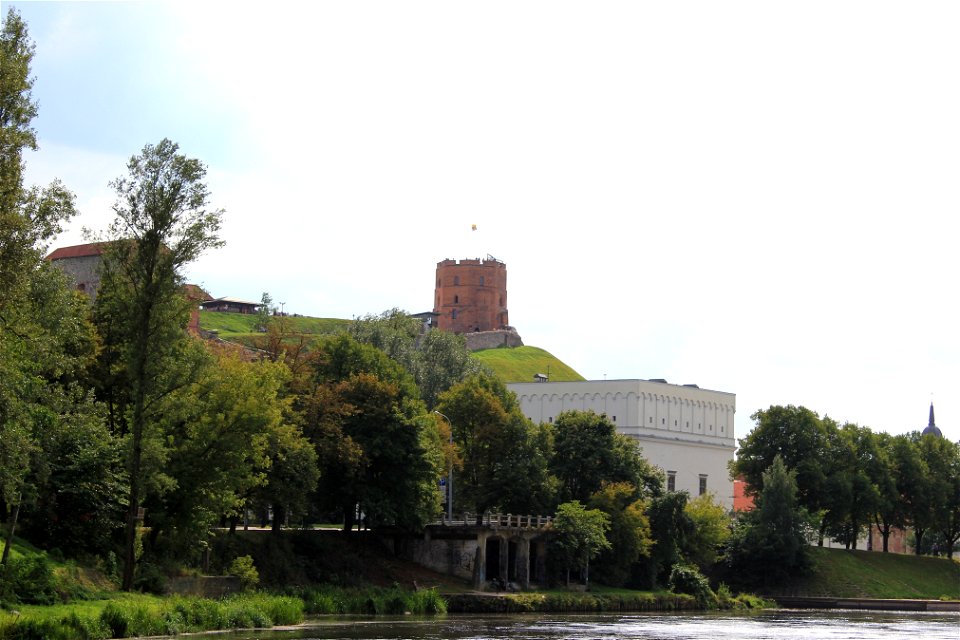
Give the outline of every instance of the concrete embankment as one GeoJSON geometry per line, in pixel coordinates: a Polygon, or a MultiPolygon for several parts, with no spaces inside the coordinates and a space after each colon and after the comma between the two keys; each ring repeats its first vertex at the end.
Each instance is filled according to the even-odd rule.
{"type": "Polygon", "coordinates": [[[779,607],[801,609],[841,609],[864,610],[919,611],[960,612],[960,601],[921,600],[911,599],[881,599],[859,598],[809,597],[785,596],[767,596],[767,598],[776,602],[779,607]]]}

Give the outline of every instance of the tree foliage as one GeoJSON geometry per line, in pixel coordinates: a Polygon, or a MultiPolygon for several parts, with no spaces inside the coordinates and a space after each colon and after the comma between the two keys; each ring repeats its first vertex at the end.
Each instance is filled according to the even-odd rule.
{"type": "Polygon", "coordinates": [[[763,489],[764,475],[777,456],[796,474],[798,489],[797,497],[801,504],[812,512],[820,510],[827,474],[823,466],[828,459],[827,452],[829,444],[827,424],[814,412],[806,407],[784,406],[772,406],[766,410],[757,411],[750,417],[758,423],[747,436],[739,440],[737,457],[732,466],[733,474],[743,478],[750,492],[757,496],[763,489]]]}
{"type": "Polygon", "coordinates": [[[589,561],[611,546],[606,534],[610,527],[609,516],[599,509],[587,509],[578,500],[559,504],[552,526],[554,533],[552,544],[559,553],[566,569],[566,582],[569,584],[571,570],[582,571],[584,584],[589,584],[589,561]]]}
{"type": "Polygon", "coordinates": [[[323,507],[336,509],[342,516],[345,529],[349,531],[361,513],[368,526],[394,525],[409,528],[418,528],[439,511],[438,481],[443,469],[443,447],[436,421],[427,414],[411,376],[381,350],[342,335],[324,340],[312,361],[316,386],[310,394],[302,397],[305,435],[315,443],[322,468],[318,497],[323,507]]]}
{"type": "Polygon", "coordinates": [[[637,499],[636,487],[628,483],[604,483],[600,490],[591,496],[588,507],[598,509],[608,516],[610,525],[607,535],[610,547],[601,551],[596,563],[595,575],[605,584],[612,586],[624,586],[629,580],[635,563],[642,557],[649,557],[654,543],[646,510],[647,504],[641,499],[637,499]]]}
{"type": "Polygon", "coordinates": [[[482,364],[471,356],[463,336],[435,329],[425,330],[421,321],[398,309],[391,309],[377,316],[369,315],[359,318],[352,323],[348,333],[357,341],[375,346],[406,369],[413,377],[420,391],[421,397],[429,409],[435,408],[441,394],[455,384],[484,371],[482,364]]]}
{"type": "Polygon", "coordinates": [[[554,451],[550,467],[559,482],[561,500],[579,500],[585,502],[595,493],[600,490],[604,482],[627,482],[637,489],[637,498],[645,491],[653,495],[660,492],[662,485],[661,472],[650,465],[643,457],[636,441],[622,434],[617,433],[615,425],[605,416],[591,411],[567,411],[559,414],[553,424],[554,440],[554,451]]]}
{"type": "Polygon", "coordinates": [[[279,393],[287,374],[283,366],[268,361],[246,362],[236,350],[219,350],[207,358],[195,380],[172,394],[162,402],[163,410],[156,429],[157,440],[151,443],[157,463],[148,479],[149,492],[145,504],[150,512],[151,533],[156,537],[163,533],[187,548],[207,538],[208,533],[223,517],[238,514],[251,490],[265,484],[273,441],[284,428],[284,402],[279,393]]]}
{"type": "Polygon", "coordinates": [[[755,510],[741,514],[729,543],[726,558],[732,579],[743,585],[768,587],[779,584],[791,577],[803,574],[811,566],[806,529],[808,525],[806,515],[799,502],[795,471],[789,470],[778,455],[763,476],[763,489],[757,497],[755,510]]]}
{"type": "Polygon", "coordinates": [[[137,522],[144,486],[143,468],[144,442],[158,421],[160,400],[195,379],[196,369],[183,363],[180,357],[184,350],[187,303],[182,293],[183,282],[182,269],[205,251],[221,245],[218,235],[222,211],[208,208],[208,191],[204,181],[206,169],[199,161],[180,154],[177,144],[165,139],[156,145],[146,145],[140,154],[132,157],[127,165],[128,174],[110,183],[118,196],[113,208],[116,218],[107,231],[101,287],[97,300],[102,321],[111,339],[112,352],[124,375],[118,380],[128,404],[125,428],[129,429],[128,469],[130,485],[123,588],[128,590],[133,587],[137,522]]]}
{"type": "Polygon", "coordinates": [[[438,406],[440,412],[449,418],[458,455],[462,463],[455,475],[455,507],[478,514],[497,509],[515,513],[547,513],[553,506],[553,486],[548,473],[550,435],[543,428],[532,424],[520,411],[515,396],[495,377],[480,374],[456,385],[440,396],[438,406]]]}
{"type": "Polygon", "coordinates": [[[709,492],[688,501],[683,508],[692,525],[684,551],[685,559],[694,564],[702,571],[708,571],[716,561],[731,534],[732,521],[727,509],[709,492]]]}

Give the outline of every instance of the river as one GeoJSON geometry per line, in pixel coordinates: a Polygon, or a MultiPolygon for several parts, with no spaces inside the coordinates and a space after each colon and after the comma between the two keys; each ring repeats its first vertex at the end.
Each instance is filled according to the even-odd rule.
{"type": "Polygon", "coordinates": [[[582,614],[469,615],[459,614],[435,618],[313,619],[308,626],[286,631],[242,632],[226,635],[233,640],[564,640],[609,640],[622,639],[653,640],[896,640],[912,638],[927,640],[960,640],[960,613],[766,610],[752,613],[652,614],[582,614]]]}

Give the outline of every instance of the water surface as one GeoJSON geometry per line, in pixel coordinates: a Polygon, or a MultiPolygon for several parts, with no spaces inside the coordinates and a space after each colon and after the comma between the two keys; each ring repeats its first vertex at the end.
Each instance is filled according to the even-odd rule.
{"type": "Polygon", "coordinates": [[[310,621],[309,626],[290,631],[244,632],[227,635],[232,640],[592,640],[620,639],[665,640],[801,640],[886,640],[916,638],[927,640],[960,640],[960,614],[946,613],[775,610],[749,613],[655,614],[597,614],[451,615],[438,618],[403,617],[368,619],[322,619],[310,621]]]}

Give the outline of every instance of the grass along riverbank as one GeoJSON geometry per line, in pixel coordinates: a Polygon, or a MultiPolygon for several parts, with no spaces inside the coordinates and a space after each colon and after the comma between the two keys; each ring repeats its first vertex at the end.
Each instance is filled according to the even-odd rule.
{"type": "Polygon", "coordinates": [[[960,600],[960,562],[944,558],[837,549],[812,548],[813,568],[811,575],[798,578],[780,587],[768,590],[769,595],[822,597],[897,599],[960,600]]]}
{"type": "Polygon", "coordinates": [[[187,632],[267,627],[296,624],[304,619],[304,603],[300,598],[262,594],[236,595],[219,600],[185,597],[164,597],[139,594],[116,593],[105,599],[80,601],[57,605],[26,605],[18,609],[0,612],[0,640],[99,640],[158,635],[174,635],[187,632]]]}

